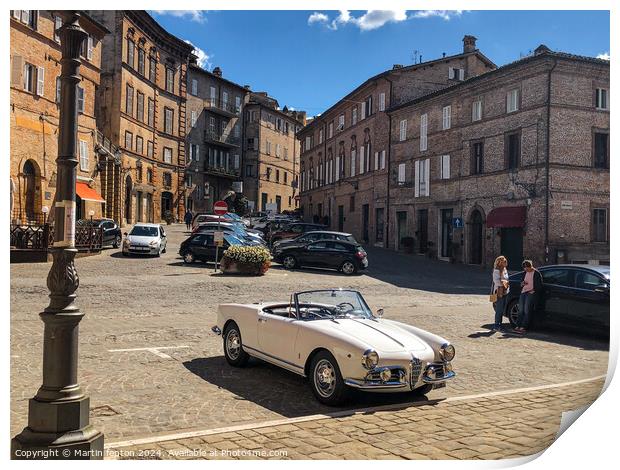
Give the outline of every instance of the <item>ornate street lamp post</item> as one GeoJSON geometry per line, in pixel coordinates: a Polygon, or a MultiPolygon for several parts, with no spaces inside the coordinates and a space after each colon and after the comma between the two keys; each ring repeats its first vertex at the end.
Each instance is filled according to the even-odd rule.
{"type": "Polygon", "coordinates": [[[50,304],[40,315],[44,325],[43,364],[43,382],[36,395],[29,401],[28,426],[18,435],[12,439],[12,458],[44,458],[103,459],[103,435],[89,424],[89,399],[82,391],[77,380],[78,338],[78,325],[84,314],[74,304],[79,281],[74,264],[75,248],[76,167],[78,163],[76,151],[78,121],[77,100],[77,87],[80,80],[80,49],[88,34],[79,25],[80,14],[73,11],[62,12],[64,23],[59,31],[62,53],[60,120],[59,128],[57,170],[57,191],[54,209],[55,220],[54,241],[52,251],[53,263],[47,278],[47,285],[50,291],[50,304]]]}

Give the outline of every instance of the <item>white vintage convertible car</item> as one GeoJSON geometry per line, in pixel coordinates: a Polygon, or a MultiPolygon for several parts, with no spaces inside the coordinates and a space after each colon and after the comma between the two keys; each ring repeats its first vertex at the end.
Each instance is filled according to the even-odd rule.
{"type": "Polygon", "coordinates": [[[243,367],[251,356],[264,360],[308,378],[313,392],[317,399],[324,404],[338,405],[345,401],[349,387],[376,392],[395,392],[410,391],[424,395],[434,388],[444,387],[446,381],[454,377],[451,362],[455,355],[455,349],[447,340],[418,328],[402,323],[381,318],[382,309],[374,316],[361,294],[352,290],[333,289],[302,292],[292,295],[289,303],[221,304],[218,309],[217,324],[211,330],[222,335],[225,357],[230,366],[243,367]]]}

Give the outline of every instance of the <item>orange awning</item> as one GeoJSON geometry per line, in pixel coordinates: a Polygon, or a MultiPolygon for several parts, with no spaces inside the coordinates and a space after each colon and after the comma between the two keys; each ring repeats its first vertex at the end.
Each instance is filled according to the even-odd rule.
{"type": "Polygon", "coordinates": [[[76,192],[79,197],[83,200],[96,202],[105,203],[105,201],[97,192],[97,191],[89,187],[86,183],[80,182],[76,182],[76,192]]]}

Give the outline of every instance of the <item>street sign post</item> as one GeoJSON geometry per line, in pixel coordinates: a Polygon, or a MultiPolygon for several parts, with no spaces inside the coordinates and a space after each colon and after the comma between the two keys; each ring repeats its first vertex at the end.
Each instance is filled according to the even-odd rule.
{"type": "Polygon", "coordinates": [[[452,224],[454,228],[463,228],[463,220],[461,217],[457,217],[452,219],[452,224]]]}
{"type": "MultiPolygon", "coordinates": [[[[214,241],[216,246],[216,250],[214,266],[214,272],[217,272],[218,261],[219,255],[219,247],[223,245],[223,233],[220,229],[220,218],[218,218],[218,229],[214,236],[214,241]],[[219,238],[220,241],[218,243],[218,236],[219,238]]],[[[226,202],[221,200],[214,203],[214,213],[220,216],[225,215],[228,211],[228,206],[226,202]]]]}

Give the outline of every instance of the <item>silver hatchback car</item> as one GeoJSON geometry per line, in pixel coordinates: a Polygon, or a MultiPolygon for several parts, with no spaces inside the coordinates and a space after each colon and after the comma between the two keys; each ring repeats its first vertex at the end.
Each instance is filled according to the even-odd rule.
{"type": "Polygon", "coordinates": [[[160,224],[144,223],[136,223],[129,233],[124,233],[125,237],[123,241],[122,250],[123,255],[135,254],[154,255],[159,256],[166,251],[167,238],[164,229],[160,224]]]}

